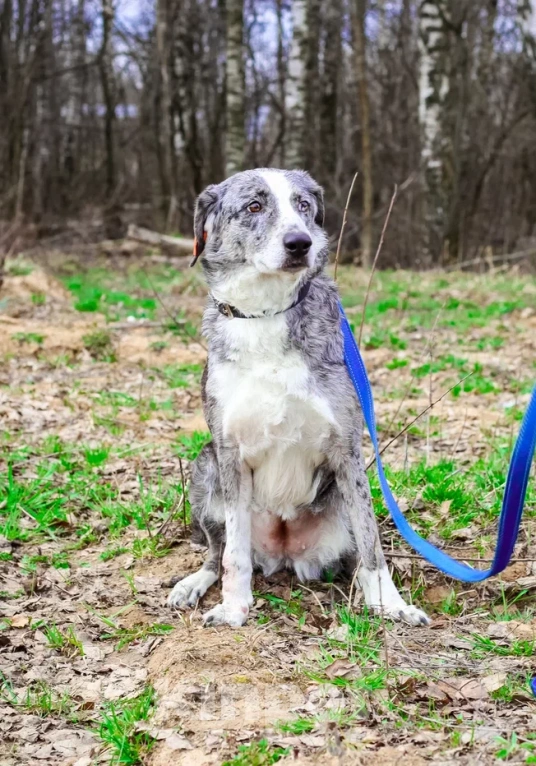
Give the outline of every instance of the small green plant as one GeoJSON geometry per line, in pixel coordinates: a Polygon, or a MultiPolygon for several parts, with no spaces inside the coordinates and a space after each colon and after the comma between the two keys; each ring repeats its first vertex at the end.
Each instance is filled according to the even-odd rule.
{"type": "Polygon", "coordinates": [[[128,552],[129,548],[124,546],[115,546],[117,547],[110,548],[104,551],[100,555],[100,559],[104,561],[110,560],[124,553],[128,552]]]}
{"type": "Polygon", "coordinates": [[[276,727],[283,733],[298,736],[305,733],[308,733],[314,730],[317,725],[317,721],[315,719],[307,718],[298,718],[290,721],[281,721],[276,723],[276,727]]]}
{"type": "Polygon", "coordinates": [[[223,761],[222,766],[269,766],[277,762],[284,756],[290,754],[290,748],[283,748],[270,745],[266,739],[262,739],[255,742],[239,746],[237,754],[231,760],[223,761]]]}
{"type": "Polygon", "coordinates": [[[84,344],[85,349],[89,352],[92,358],[98,361],[115,362],[116,358],[112,345],[112,339],[110,333],[104,330],[98,330],[94,332],[84,335],[82,339],[84,344]]]}
{"type": "Polygon", "coordinates": [[[46,302],[46,296],[44,293],[40,292],[34,292],[36,293],[32,293],[31,300],[32,300],[32,304],[37,306],[44,305],[46,302]]]}
{"type": "Polygon", "coordinates": [[[33,268],[30,264],[26,264],[22,262],[12,262],[7,264],[6,268],[6,272],[11,276],[27,276],[33,272],[33,268]]]}
{"type": "Polygon", "coordinates": [[[38,345],[42,345],[44,341],[45,336],[36,333],[28,332],[20,332],[12,334],[12,339],[18,341],[20,344],[25,343],[34,343],[38,345]]]}
{"type": "Polygon", "coordinates": [[[62,630],[54,624],[43,627],[43,632],[47,640],[49,647],[58,651],[67,656],[72,656],[77,655],[84,656],[84,651],[82,643],[76,636],[72,626],[66,630],[62,630]]]}
{"type": "Polygon", "coordinates": [[[111,754],[110,766],[135,766],[143,762],[146,755],[154,744],[154,740],[147,732],[135,730],[138,722],[148,720],[154,711],[155,693],[153,687],[147,687],[140,695],[133,699],[107,703],[101,714],[101,720],[98,730],[98,737],[110,748],[111,754]]]}
{"type": "Polygon", "coordinates": [[[183,435],[179,437],[179,444],[175,447],[178,455],[182,458],[192,461],[195,460],[205,445],[209,443],[212,438],[210,433],[194,431],[191,435],[183,435]]]}
{"type": "Polygon", "coordinates": [[[173,625],[157,623],[153,625],[139,625],[126,629],[118,629],[111,633],[104,633],[100,639],[117,641],[116,650],[120,651],[126,646],[145,639],[150,636],[157,636],[166,635],[175,629],[173,625]]]}
{"type": "Polygon", "coordinates": [[[150,349],[155,352],[158,353],[162,351],[169,346],[169,343],[165,341],[153,341],[150,345],[150,349]]]}
{"type": "Polygon", "coordinates": [[[472,653],[474,657],[482,657],[486,654],[491,653],[501,656],[533,657],[534,653],[536,641],[517,639],[511,642],[509,646],[503,646],[497,643],[487,636],[476,634],[472,634],[473,649],[472,653]]]}
{"type": "Polygon", "coordinates": [[[91,467],[97,467],[103,465],[107,460],[109,456],[110,452],[110,448],[102,446],[103,447],[92,448],[88,448],[84,450],[84,455],[87,462],[91,467]]]}
{"type": "Polygon", "coordinates": [[[533,755],[536,746],[531,742],[527,741],[520,742],[516,732],[512,732],[508,738],[498,737],[495,741],[500,745],[500,749],[495,754],[497,759],[506,761],[510,760],[512,756],[519,755],[524,751],[527,756],[524,761],[527,765],[536,763],[536,755],[533,755]]]}
{"type": "Polygon", "coordinates": [[[12,706],[43,717],[58,715],[66,717],[72,721],[76,720],[74,713],[77,705],[67,692],[59,693],[43,680],[34,681],[26,690],[24,694],[17,694],[11,682],[0,671],[0,700],[12,706]]]}

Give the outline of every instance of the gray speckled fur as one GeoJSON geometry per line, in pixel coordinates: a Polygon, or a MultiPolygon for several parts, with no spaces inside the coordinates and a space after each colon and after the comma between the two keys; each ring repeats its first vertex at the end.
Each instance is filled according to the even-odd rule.
{"type": "MultiPolygon", "coordinates": [[[[322,449],[326,459],[316,470],[314,476],[318,481],[316,496],[307,508],[314,513],[339,515],[346,520],[348,546],[338,558],[343,559],[350,553],[355,565],[373,573],[385,568],[362,452],[363,419],[357,397],[345,366],[336,286],[323,272],[328,256],[327,240],[323,232],[323,202],[321,189],[308,174],[301,171],[285,171],[284,176],[291,184],[296,200],[307,199],[311,206],[302,218],[315,243],[320,243],[312,263],[296,280],[296,290],[306,281],[312,282],[309,292],[303,301],[285,312],[284,353],[298,353],[308,368],[311,394],[328,402],[336,424],[322,449]]],[[[248,267],[251,252],[257,252],[270,237],[272,229],[277,223],[277,200],[273,199],[261,171],[247,171],[232,177],[218,186],[212,186],[200,195],[196,208],[195,231],[198,242],[203,242],[203,231],[210,226],[210,231],[201,260],[209,287],[215,292],[233,275],[248,267]],[[260,216],[247,215],[243,210],[252,196],[262,199],[265,214],[260,216]]],[[[226,518],[224,508],[238,506],[242,475],[239,445],[223,433],[223,413],[216,399],[210,396],[208,382],[212,369],[232,359],[225,331],[227,322],[253,322],[265,320],[228,318],[219,312],[209,296],[203,322],[203,331],[209,346],[208,362],[202,381],[204,413],[214,441],[201,452],[193,471],[190,494],[194,522],[202,528],[208,540],[210,553],[206,566],[219,567],[226,518]]],[[[321,561],[322,567],[338,568],[341,561],[321,561]]],[[[423,624],[427,616],[423,616],[412,620],[423,624]]],[[[219,616],[218,621],[241,624],[219,616]]],[[[260,313],[266,310],[266,306],[257,306],[260,313]]],[[[277,313],[277,306],[267,307],[277,313]]]]}
{"type": "MultiPolygon", "coordinates": [[[[376,569],[384,560],[379,541],[361,449],[363,418],[357,398],[345,366],[336,285],[322,271],[328,259],[327,242],[312,268],[303,275],[299,284],[311,279],[311,287],[306,299],[285,313],[288,330],[288,347],[299,351],[306,361],[318,392],[328,400],[342,429],[342,434],[331,442],[327,465],[318,468],[324,475],[320,483],[317,497],[310,509],[318,512],[333,512],[341,503],[345,485],[348,493],[347,502],[352,502],[352,486],[357,488],[362,508],[363,534],[356,547],[362,563],[369,569],[376,569]]],[[[215,451],[212,444],[205,448],[197,461],[205,465],[209,450],[216,462],[219,454],[220,470],[194,470],[191,489],[192,514],[202,520],[211,506],[204,496],[221,497],[220,477],[225,476],[231,494],[236,493],[236,445],[227,444],[221,432],[221,417],[216,402],[207,395],[206,386],[209,364],[227,360],[228,356],[225,337],[220,331],[227,321],[256,321],[254,320],[230,320],[221,314],[209,297],[203,320],[203,333],[209,343],[209,362],[203,376],[202,391],[205,416],[214,441],[215,451]]],[[[198,241],[202,241],[204,224],[208,214],[214,217],[213,229],[201,261],[210,287],[216,285],[222,276],[227,277],[230,269],[240,268],[246,259],[241,250],[245,239],[240,238],[233,249],[222,248],[222,230],[241,216],[238,210],[259,186],[258,171],[247,171],[232,177],[218,186],[209,187],[199,198],[196,209],[195,228],[198,241]]],[[[309,194],[316,206],[312,213],[311,226],[322,227],[324,210],[321,188],[303,171],[287,171],[287,175],[301,192],[309,194]]],[[[269,217],[261,222],[258,218],[253,241],[261,241],[271,221],[269,217]]],[[[218,535],[224,535],[223,517],[218,515],[222,523],[218,535]]],[[[210,544],[210,550],[222,547],[210,544]]],[[[338,563],[330,561],[330,568],[338,563]]]]}

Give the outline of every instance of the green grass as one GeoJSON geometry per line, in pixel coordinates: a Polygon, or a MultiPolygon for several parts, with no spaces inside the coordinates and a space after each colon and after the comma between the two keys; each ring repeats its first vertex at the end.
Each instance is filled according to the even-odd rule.
{"type": "Polygon", "coordinates": [[[203,370],[203,364],[183,364],[181,365],[167,365],[158,370],[165,380],[170,389],[179,388],[199,388],[201,377],[203,370]]]}
{"type": "Polygon", "coordinates": [[[0,672],[0,700],[5,703],[15,708],[41,717],[60,716],[76,723],[76,703],[67,692],[59,692],[42,680],[35,681],[27,687],[25,692],[16,693],[11,681],[0,672]]]}
{"type": "Polygon", "coordinates": [[[125,647],[131,644],[144,640],[150,636],[160,636],[167,635],[176,628],[172,625],[160,623],[150,625],[139,625],[126,629],[119,628],[110,633],[101,634],[101,640],[111,640],[117,642],[115,647],[117,651],[121,651],[125,647]]]}
{"type": "Polygon", "coordinates": [[[179,436],[178,443],[175,447],[176,453],[180,457],[190,461],[195,460],[205,445],[209,443],[212,438],[210,432],[201,432],[195,431],[190,435],[185,435],[179,436]]]}
{"type": "Polygon", "coordinates": [[[12,339],[18,341],[20,344],[25,343],[34,343],[38,345],[42,345],[46,336],[37,333],[27,332],[19,332],[12,335],[12,339]]]}
{"type": "Polygon", "coordinates": [[[82,339],[85,348],[96,361],[115,362],[116,358],[113,348],[111,334],[104,330],[97,330],[92,333],[84,335],[82,339]]]}
{"type": "MultiPolygon", "coordinates": [[[[423,534],[432,531],[448,541],[457,530],[473,525],[482,527],[496,519],[500,512],[510,452],[509,439],[497,438],[488,443],[486,454],[462,470],[457,462],[448,458],[441,458],[436,464],[429,464],[424,460],[410,466],[409,471],[389,469],[387,457],[386,473],[393,493],[399,498],[403,498],[409,502],[408,518],[423,534]],[[420,503],[417,511],[411,508],[418,498],[420,503]]],[[[386,512],[376,473],[371,469],[369,475],[376,514],[385,518],[386,512]]],[[[532,482],[527,491],[526,516],[533,516],[536,509],[536,488],[532,482]]],[[[422,431],[419,436],[423,438],[422,431]]]]}
{"type": "Polygon", "coordinates": [[[136,731],[137,724],[142,721],[147,721],[154,711],[156,696],[153,687],[147,687],[140,695],[133,699],[111,702],[105,705],[101,712],[101,720],[97,732],[99,737],[109,750],[111,766],[135,766],[144,762],[146,756],[154,744],[154,739],[145,731],[136,731]]]}
{"type": "Polygon", "coordinates": [[[534,657],[536,641],[516,639],[512,641],[506,646],[497,643],[492,639],[486,636],[480,635],[476,633],[472,635],[472,656],[476,658],[482,658],[490,654],[493,654],[504,657],[534,657]]]}
{"type": "Polygon", "coordinates": [[[58,651],[66,656],[71,657],[78,655],[84,657],[84,652],[82,642],[76,636],[73,627],[65,629],[58,628],[57,624],[53,624],[49,626],[43,626],[42,630],[46,638],[49,647],[58,651]]]}
{"type": "Polygon", "coordinates": [[[237,753],[232,759],[224,761],[221,766],[268,766],[276,763],[284,756],[290,754],[290,748],[283,748],[270,745],[266,739],[262,739],[251,743],[239,746],[237,753]]]}

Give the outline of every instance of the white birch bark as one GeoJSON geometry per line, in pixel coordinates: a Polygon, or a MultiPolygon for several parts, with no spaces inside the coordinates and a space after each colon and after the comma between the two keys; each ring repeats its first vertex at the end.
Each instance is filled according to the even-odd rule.
{"type": "Polygon", "coordinates": [[[225,145],[226,175],[231,175],[243,169],[245,156],[245,87],[243,53],[243,0],[226,0],[226,125],[226,141],[225,145]]]}
{"type": "Polygon", "coordinates": [[[299,168],[304,166],[305,158],[305,148],[304,144],[305,132],[306,71],[307,41],[307,0],[295,0],[292,4],[292,40],[289,55],[285,100],[286,123],[285,140],[285,165],[290,168],[299,168]]]}
{"type": "Polygon", "coordinates": [[[441,239],[445,218],[445,205],[442,186],[442,110],[449,88],[449,84],[445,61],[447,38],[444,21],[444,0],[422,0],[419,11],[419,41],[420,55],[419,88],[419,116],[421,128],[421,163],[423,175],[425,196],[425,224],[426,228],[425,241],[428,256],[436,257],[442,245],[441,239]]]}

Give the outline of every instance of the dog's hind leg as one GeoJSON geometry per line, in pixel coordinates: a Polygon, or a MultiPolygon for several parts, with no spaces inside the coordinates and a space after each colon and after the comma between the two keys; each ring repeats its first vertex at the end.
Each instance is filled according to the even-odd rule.
{"type": "Polygon", "coordinates": [[[217,463],[213,445],[211,443],[204,447],[193,466],[189,493],[192,513],[192,528],[197,530],[197,534],[206,538],[209,550],[207,559],[199,570],[181,580],[175,585],[168,598],[168,605],[174,607],[195,606],[197,602],[217,580],[220,569],[224,538],[223,508],[217,463]]]}

